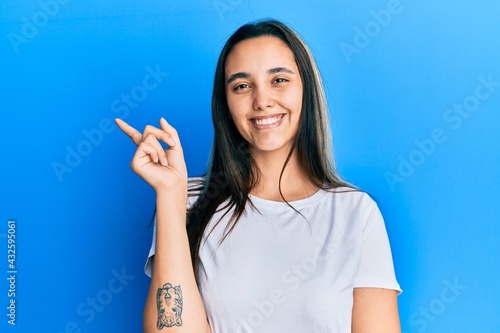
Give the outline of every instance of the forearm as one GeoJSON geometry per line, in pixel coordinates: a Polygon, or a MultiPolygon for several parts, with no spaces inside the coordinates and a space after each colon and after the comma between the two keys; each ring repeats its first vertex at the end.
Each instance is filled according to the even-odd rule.
{"type": "Polygon", "coordinates": [[[145,333],[158,332],[164,328],[166,332],[179,333],[195,332],[200,333],[210,332],[205,311],[193,272],[188,239],[186,229],[186,201],[178,196],[157,193],[156,232],[156,250],[153,265],[153,269],[150,287],[145,307],[143,323],[145,333]],[[173,307],[177,310],[172,311],[173,307]]]}

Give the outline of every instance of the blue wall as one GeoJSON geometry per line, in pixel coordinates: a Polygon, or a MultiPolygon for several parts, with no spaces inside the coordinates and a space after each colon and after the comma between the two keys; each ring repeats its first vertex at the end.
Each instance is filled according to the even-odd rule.
{"type": "Polygon", "coordinates": [[[181,133],[190,175],[203,173],[209,152],[212,134],[209,105],[215,60],[226,37],[241,24],[262,17],[275,17],[293,26],[311,46],[322,72],[332,113],[336,159],[341,173],[350,181],[373,194],[380,203],[391,241],[398,279],[404,291],[399,298],[403,332],[500,332],[500,293],[496,287],[500,273],[500,210],[498,189],[500,185],[500,5],[498,1],[325,0],[311,1],[218,0],[194,1],[97,1],[89,2],[61,0],[19,1],[8,0],[0,2],[0,132],[2,147],[0,169],[0,264],[3,278],[0,284],[0,331],[5,332],[141,332],[142,309],[149,281],[142,271],[151,236],[150,221],[154,207],[154,193],[128,166],[135,147],[110,121],[117,116],[140,128],[165,116],[181,133]],[[10,233],[15,232],[16,250],[14,269],[9,268],[7,248],[10,233]],[[16,326],[7,324],[10,300],[15,300],[16,326]],[[9,296],[10,276],[15,275],[15,295],[9,296]],[[9,231],[8,220],[15,220],[15,228],[9,231]]]}

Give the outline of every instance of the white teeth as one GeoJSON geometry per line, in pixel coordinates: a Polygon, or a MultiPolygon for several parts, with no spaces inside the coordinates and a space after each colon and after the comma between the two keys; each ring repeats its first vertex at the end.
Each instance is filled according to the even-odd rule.
{"type": "Polygon", "coordinates": [[[261,126],[273,124],[277,122],[281,119],[282,116],[274,116],[274,117],[262,119],[256,119],[255,122],[256,125],[261,126]]]}

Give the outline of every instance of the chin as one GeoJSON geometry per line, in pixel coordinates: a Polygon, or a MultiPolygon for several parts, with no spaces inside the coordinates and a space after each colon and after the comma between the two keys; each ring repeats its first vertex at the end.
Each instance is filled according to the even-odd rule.
{"type": "Polygon", "coordinates": [[[279,152],[283,152],[288,153],[291,147],[291,144],[275,143],[269,143],[271,144],[266,144],[252,145],[253,150],[256,152],[270,153],[274,152],[278,153],[279,152]]]}

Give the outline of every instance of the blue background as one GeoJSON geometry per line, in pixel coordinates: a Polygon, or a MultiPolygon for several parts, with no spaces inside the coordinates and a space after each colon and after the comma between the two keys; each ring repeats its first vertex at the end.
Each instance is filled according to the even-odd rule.
{"type": "Polygon", "coordinates": [[[205,169],[211,142],[210,98],[215,61],[226,38],[241,24],[263,17],[275,17],[293,26],[311,47],[321,69],[332,116],[335,155],[341,174],[349,181],[372,193],[380,203],[391,241],[397,276],[404,292],[398,299],[403,332],[500,332],[500,293],[497,287],[500,276],[500,210],[498,190],[500,186],[500,3],[496,1],[408,1],[330,1],[207,0],[203,1],[13,1],[0,1],[0,135],[2,147],[0,169],[0,277],[0,331],[5,332],[140,332],[143,306],[149,282],[142,269],[151,240],[150,222],[154,207],[154,192],[128,168],[135,146],[109,121],[119,116],[138,128],[156,123],[162,115],[180,131],[190,175],[200,175],[205,169]],[[7,220],[16,219],[16,326],[8,325],[7,220]],[[467,109],[460,114],[455,112],[465,102],[467,109]],[[159,73],[154,80],[150,71],[159,73]]]}

